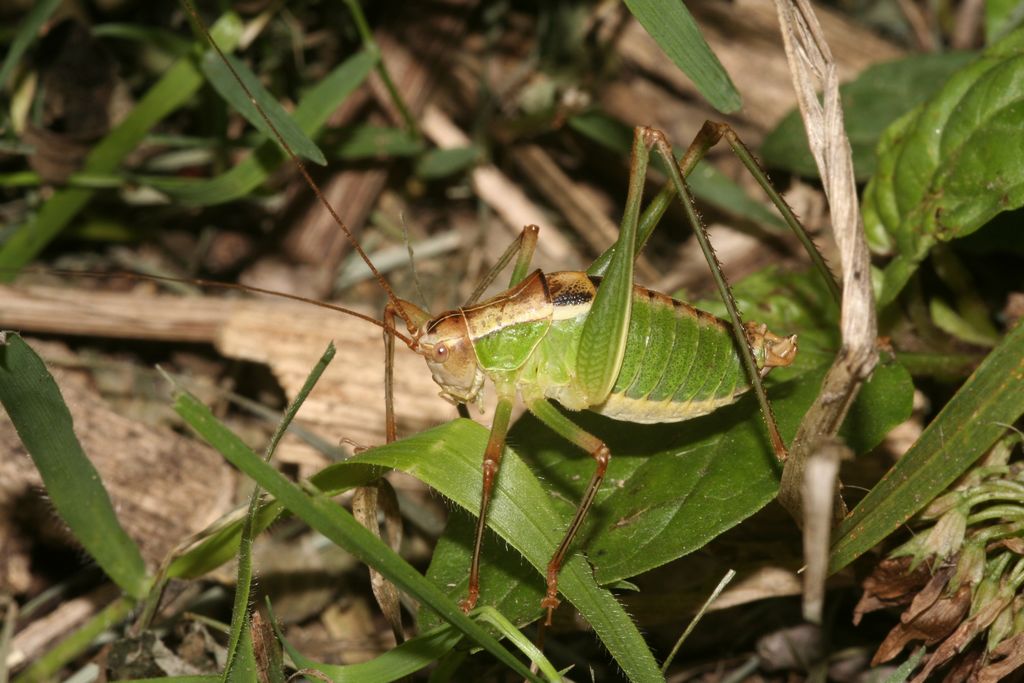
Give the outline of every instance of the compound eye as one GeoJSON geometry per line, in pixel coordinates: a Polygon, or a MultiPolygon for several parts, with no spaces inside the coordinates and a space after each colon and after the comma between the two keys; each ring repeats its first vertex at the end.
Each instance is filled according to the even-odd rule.
{"type": "Polygon", "coordinates": [[[443,342],[436,344],[433,348],[433,358],[436,363],[444,363],[448,359],[449,353],[448,347],[443,342]]]}

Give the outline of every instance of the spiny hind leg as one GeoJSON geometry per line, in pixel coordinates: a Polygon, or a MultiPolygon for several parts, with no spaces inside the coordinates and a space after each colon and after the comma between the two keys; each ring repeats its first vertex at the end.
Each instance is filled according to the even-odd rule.
{"type": "Polygon", "coordinates": [[[779,212],[786,223],[800,241],[816,268],[821,274],[835,300],[840,301],[840,291],[837,283],[820,252],[814,244],[805,228],[784,199],[771,183],[765,171],[733,128],[726,123],[707,120],[678,163],[679,172],[687,178],[696,165],[719,141],[724,139],[779,212]]]}
{"type": "MultiPolygon", "coordinates": [[[[649,128],[648,133],[652,139],[654,151],[662,157],[669,172],[671,183],[707,261],[717,288],[728,312],[734,334],[747,375],[757,397],[766,426],[773,451],[779,461],[785,460],[788,453],[763,386],[759,370],[750,347],[744,323],[740,315],[730,288],[710,241],[705,228],[695,208],[693,198],[672,150],[663,133],[649,128]]],[[[707,141],[702,137],[708,129],[706,125],[684,158],[701,155],[707,141]]]]}
{"type": "Polygon", "coordinates": [[[603,481],[611,455],[607,446],[599,439],[578,426],[563,414],[551,403],[545,399],[538,399],[529,404],[528,409],[547,426],[589,454],[595,461],[595,470],[575,514],[548,565],[546,574],[547,588],[545,596],[542,600],[541,607],[547,611],[545,625],[550,625],[553,610],[560,604],[558,597],[558,576],[573,540],[581,527],[603,481]]]}

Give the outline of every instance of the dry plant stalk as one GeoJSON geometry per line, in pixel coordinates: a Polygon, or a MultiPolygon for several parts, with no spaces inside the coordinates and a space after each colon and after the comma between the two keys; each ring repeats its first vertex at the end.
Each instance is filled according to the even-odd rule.
{"type": "Polygon", "coordinates": [[[803,537],[804,548],[816,550],[806,553],[803,577],[803,613],[806,620],[820,624],[823,610],[825,594],[825,582],[828,571],[828,548],[830,543],[831,517],[830,512],[835,506],[836,485],[840,462],[852,456],[850,450],[837,439],[825,439],[807,463],[803,486],[804,503],[806,516],[804,520],[803,537]]]}
{"type": "MultiPolygon", "coordinates": [[[[819,395],[800,425],[782,476],[779,501],[799,523],[812,516],[829,514],[835,523],[846,513],[841,496],[835,496],[831,511],[805,509],[802,491],[807,463],[837,432],[856,394],[877,363],[876,337],[877,331],[868,252],[862,230],[849,141],[845,134],[836,66],[808,0],[775,0],[788,61],[810,147],[820,173],[832,216],[833,231],[839,249],[842,273],[841,348],[824,381],[819,395]],[[823,89],[821,99],[816,93],[817,84],[823,89]]],[[[809,564],[817,564],[828,554],[828,538],[819,538],[813,546],[804,548],[809,564]]],[[[818,589],[807,586],[805,595],[816,593],[818,589]]]]}

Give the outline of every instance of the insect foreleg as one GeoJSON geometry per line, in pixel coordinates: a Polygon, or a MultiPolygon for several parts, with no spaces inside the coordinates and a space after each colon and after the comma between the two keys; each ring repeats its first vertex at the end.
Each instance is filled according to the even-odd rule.
{"type": "Polygon", "coordinates": [[[394,363],[395,335],[396,309],[389,303],[385,308],[383,319],[385,324],[383,330],[383,337],[385,348],[385,376],[384,380],[385,400],[385,422],[386,442],[391,443],[397,439],[397,432],[394,405],[393,383],[394,379],[394,363]]]}
{"type": "Polygon", "coordinates": [[[528,408],[538,419],[557,433],[587,452],[595,461],[596,465],[594,473],[584,493],[575,515],[547,567],[547,590],[541,604],[547,611],[546,625],[551,625],[552,610],[559,605],[558,594],[558,576],[572,541],[578,532],[599,490],[607,469],[611,454],[604,442],[584,430],[569,419],[546,399],[539,399],[529,403],[528,408]]]}
{"type": "Polygon", "coordinates": [[[484,453],[482,490],[479,513],[476,528],[467,595],[460,603],[462,610],[468,613],[475,605],[479,596],[479,579],[480,557],[486,522],[486,516],[493,489],[493,485],[499,470],[514,401],[514,390],[503,390],[499,388],[499,398],[492,423],[489,439],[484,453]]]}

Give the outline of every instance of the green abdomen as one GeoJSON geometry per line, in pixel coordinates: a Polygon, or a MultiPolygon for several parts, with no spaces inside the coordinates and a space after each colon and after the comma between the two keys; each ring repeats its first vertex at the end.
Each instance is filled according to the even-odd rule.
{"type": "Polygon", "coordinates": [[[607,401],[589,409],[616,419],[642,423],[676,422],[706,414],[721,406],[732,403],[750,388],[730,328],[720,319],[662,294],[635,286],[632,310],[625,355],[619,376],[607,401]]]}

